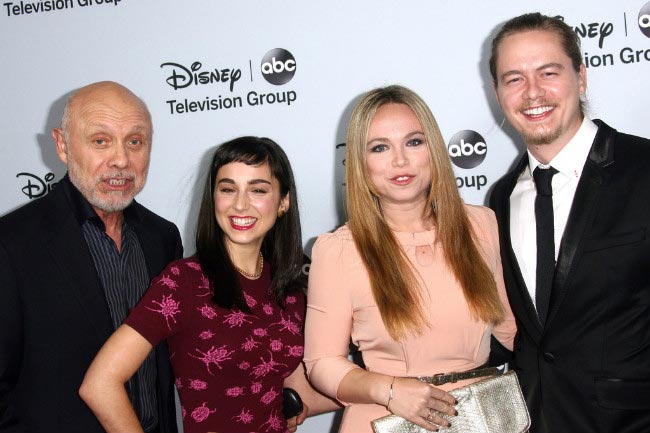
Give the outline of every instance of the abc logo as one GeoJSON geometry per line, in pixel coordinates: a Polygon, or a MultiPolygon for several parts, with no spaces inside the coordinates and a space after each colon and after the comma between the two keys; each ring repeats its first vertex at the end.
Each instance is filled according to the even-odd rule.
{"type": "Polygon", "coordinates": [[[650,38],[650,2],[647,2],[642,8],[639,13],[638,20],[638,24],[640,29],[645,36],[650,38]]]}
{"type": "Polygon", "coordinates": [[[275,85],[282,85],[287,83],[292,79],[295,74],[296,68],[296,61],[292,54],[288,51],[282,48],[276,48],[267,52],[264,56],[261,63],[261,72],[266,81],[275,85]]]}
{"type": "Polygon", "coordinates": [[[451,139],[448,146],[448,152],[454,165],[464,169],[469,169],[479,166],[484,160],[487,153],[487,146],[483,137],[475,131],[467,130],[462,130],[454,135],[451,139]]]}

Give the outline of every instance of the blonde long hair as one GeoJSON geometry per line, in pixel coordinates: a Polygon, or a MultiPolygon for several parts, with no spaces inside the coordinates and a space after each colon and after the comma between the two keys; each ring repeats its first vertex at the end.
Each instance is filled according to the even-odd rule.
{"type": "Polygon", "coordinates": [[[478,249],[471,226],[458,190],[448,154],[436,120],[426,104],[416,93],[402,86],[394,85],[372,90],[365,94],[353,110],[348,126],[346,144],[346,172],[348,224],[357,248],[368,271],[373,294],[385,326],[393,339],[399,340],[410,334],[419,334],[428,324],[421,303],[415,271],[384,218],[379,198],[369,178],[366,165],[366,152],[369,126],[378,108],[388,103],[405,104],[413,111],[422,126],[430,156],[431,186],[428,194],[425,218],[431,217],[437,227],[438,239],[442,247],[447,262],[461,286],[471,314],[474,320],[481,320],[487,323],[498,323],[503,320],[504,314],[493,275],[478,249]]]}

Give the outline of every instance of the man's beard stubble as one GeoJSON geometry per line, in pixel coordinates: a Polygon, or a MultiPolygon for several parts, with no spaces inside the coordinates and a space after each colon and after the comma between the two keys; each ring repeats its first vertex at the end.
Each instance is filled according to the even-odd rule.
{"type": "Polygon", "coordinates": [[[96,208],[108,213],[121,212],[130,205],[137,194],[143,189],[146,179],[147,171],[144,172],[142,179],[138,178],[135,172],[131,171],[120,171],[102,174],[100,177],[94,178],[84,175],[78,164],[72,156],[68,152],[68,173],[72,183],[82,194],[91,205],[96,208]],[[98,190],[99,186],[104,179],[113,177],[125,178],[133,181],[133,190],[124,192],[120,191],[112,191],[105,193],[98,190]]]}

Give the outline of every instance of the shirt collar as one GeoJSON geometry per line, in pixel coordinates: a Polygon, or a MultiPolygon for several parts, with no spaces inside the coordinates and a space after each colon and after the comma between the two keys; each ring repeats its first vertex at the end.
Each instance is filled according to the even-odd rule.
{"type": "MultiPolygon", "coordinates": [[[[570,177],[580,178],[584,165],[596,135],[598,128],[594,122],[586,117],[584,117],[582,124],[574,136],[554,158],[548,164],[564,175],[570,177]]],[[[527,151],[528,155],[530,173],[532,173],[537,166],[547,167],[547,165],[542,164],[534,157],[530,151],[527,151]]]]}
{"type": "MultiPolygon", "coordinates": [[[[67,172],[63,179],[57,183],[57,188],[62,188],[71,206],[73,214],[80,225],[83,225],[86,221],[90,220],[99,226],[103,230],[105,230],[105,226],[95,211],[92,206],[79,190],[73,185],[67,172]]],[[[124,211],[124,218],[127,223],[132,226],[136,225],[141,221],[142,217],[138,211],[134,200],[124,211]]]]}

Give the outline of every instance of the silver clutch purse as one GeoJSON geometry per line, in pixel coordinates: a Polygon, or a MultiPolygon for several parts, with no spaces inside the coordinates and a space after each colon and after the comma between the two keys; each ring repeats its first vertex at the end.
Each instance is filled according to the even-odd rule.
{"type": "MultiPolygon", "coordinates": [[[[530,426],[530,419],[526,404],[521,391],[518,380],[513,370],[498,376],[493,376],[460,388],[449,391],[456,399],[458,403],[456,407],[458,415],[454,417],[443,416],[451,422],[451,427],[438,429],[440,433],[526,433],[530,426]]],[[[375,433],[428,433],[431,432],[395,415],[390,415],[372,421],[372,426],[375,433]]]]}

